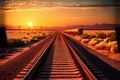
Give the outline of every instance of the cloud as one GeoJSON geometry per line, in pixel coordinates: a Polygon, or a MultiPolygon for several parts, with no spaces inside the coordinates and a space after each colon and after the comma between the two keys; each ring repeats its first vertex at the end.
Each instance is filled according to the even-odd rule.
{"type": "Polygon", "coordinates": [[[54,8],[52,9],[61,8],[76,8],[91,7],[119,7],[120,5],[111,4],[107,4],[106,6],[106,4],[102,4],[101,2],[94,3],[86,1],[78,2],[73,2],[75,1],[71,2],[63,2],[57,1],[53,2],[52,0],[52,2],[48,1],[32,0],[8,0],[10,1],[6,0],[7,1],[2,0],[4,1],[2,3],[4,4],[0,7],[0,11],[4,11],[15,10],[23,10],[21,9],[26,10],[31,10],[29,9],[33,10],[36,9],[34,10],[39,9],[43,9],[41,8],[47,9],[54,8]]]}

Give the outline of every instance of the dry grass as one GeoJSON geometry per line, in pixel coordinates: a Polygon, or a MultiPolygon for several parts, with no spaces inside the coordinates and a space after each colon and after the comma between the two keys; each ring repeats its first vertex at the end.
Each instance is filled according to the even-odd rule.
{"type": "Polygon", "coordinates": [[[101,50],[107,50],[111,52],[112,53],[117,53],[118,51],[117,52],[118,47],[117,49],[117,44],[115,32],[106,32],[108,33],[102,32],[97,32],[93,34],[92,34],[88,32],[89,33],[85,33],[80,36],[76,36],[77,40],[82,41],[80,42],[86,43],[91,46],[94,46],[96,49],[101,50]]]}
{"type": "Polygon", "coordinates": [[[116,46],[117,46],[117,41],[110,41],[112,42],[108,42],[106,45],[106,49],[109,50],[110,50],[111,47],[116,46]]]}
{"type": "Polygon", "coordinates": [[[91,40],[89,39],[82,39],[81,42],[86,43],[87,43],[91,40]]]}
{"type": "Polygon", "coordinates": [[[118,50],[117,46],[113,46],[110,48],[110,52],[113,53],[117,53],[118,51],[118,50]]]}
{"type": "Polygon", "coordinates": [[[19,47],[29,45],[30,43],[37,42],[37,41],[42,39],[45,38],[45,37],[50,35],[50,33],[46,31],[47,32],[38,32],[40,31],[32,32],[31,30],[31,33],[28,33],[27,29],[26,31],[24,30],[19,33],[18,31],[14,30],[8,30],[7,33],[7,39],[9,46],[14,47],[19,47]]]}
{"type": "Polygon", "coordinates": [[[100,42],[97,38],[95,38],[91,39],[88,43],[89,45],[94,46],[100,42]]]}

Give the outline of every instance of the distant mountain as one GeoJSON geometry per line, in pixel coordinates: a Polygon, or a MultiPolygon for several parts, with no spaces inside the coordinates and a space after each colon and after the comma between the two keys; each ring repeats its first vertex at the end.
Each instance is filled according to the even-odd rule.
{"type": "Polygon", "coordinates": [[[97,24],[93,25],[81,25],[67,26],[62,29],[72,29],[77,28],[88,29],[92,30],[90,29],[101,30],[112,30],[116,28],[114,27],[120,27],[120,24],[97,24]]]}
{"type": "MultiPolygon", "coordinates": [[[[120,27],[120,24],[106,24],[105,23],[101,24],[89,25],[78,25],[66,26],[62,27],[58,26],[54,27],[56,26],[52,27],[43,26],[42,29],[46,29],[57,30],[61,30],[72,29],[79,28],[86,29],[90,29],[103,30],[112,30],[116,28],[114,27],[120,27]]],[[[17,27],[14,28],[10,27],[6,27],[6,29],[20,29],[17,27]]],[[[38,28],[39,28],[39,27],[38,26],[38,28]]],[[[36,29],[37,29],[37,28],[36,27],[36,29]]]]}

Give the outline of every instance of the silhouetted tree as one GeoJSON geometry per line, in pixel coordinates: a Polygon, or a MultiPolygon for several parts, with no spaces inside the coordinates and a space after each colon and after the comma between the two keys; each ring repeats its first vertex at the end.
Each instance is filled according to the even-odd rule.
{"type": "Polygon", "coordinates": [[[82,35],[83,34],[83,30],[84,29],[80,28],[78,30],[78,35],[82,35]]]}

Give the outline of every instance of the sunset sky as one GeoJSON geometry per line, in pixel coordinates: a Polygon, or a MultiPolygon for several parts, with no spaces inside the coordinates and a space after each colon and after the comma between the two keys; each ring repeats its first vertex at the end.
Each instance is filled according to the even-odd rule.
{"type": "Polygon", "coordinates": [[[118,2],[115,2],[115,0],[2,0],[0,3],[1,4],[0,7],[0,24],[4,24],[8,26],[22,26],[26,27],[30,24],[27,24],[32,22],[33,27],[34,26],[58,26],[75,25],[79,25],[77,24],[84,25],[89,25],[97,23],[101,24],[102,23],[109,23],[113,24],[116,23],[120,23],[119,21],[120,17],[119,13],[120,11],[120,7],[116,7],[115,5],[119,5],[120,3],[120,1],[118,0],[118,2]],[[107,6],[102,6],[105,5],[107,6]],[[97,5],[99,6],[96,6],[97,5]],[[93,7],[90,7],[91,6],[93,7]]]}

